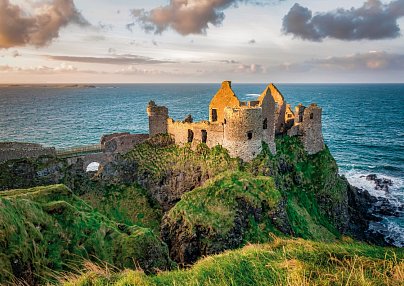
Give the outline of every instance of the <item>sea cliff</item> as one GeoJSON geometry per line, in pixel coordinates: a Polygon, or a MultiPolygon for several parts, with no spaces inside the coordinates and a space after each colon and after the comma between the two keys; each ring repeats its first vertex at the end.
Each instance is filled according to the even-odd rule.
{"type": "Polygon", "coordinates": [[[0,283],[24,281],[30,284],[59,283],[82,285],[123,283],[148,285],[181,283],[192,284],[198,281],[205,285],[225,285],[231,280],[254,284],[266,283],[282,285],[285,281],[323,283],[322,275],[329,275],[336,281],[350,282],[346,276],[352,269],[353,279],[363,279],[371,284],[398,285],[404,274],[403,249],[375,246],[371,244],[387,246],[390,242],[368,232],[367,224],[373,219],[365,205],[372,201],[365,193],[349,185],[346,179],[338,174],[338,167],[328,148],[309,156],[298,138],[283,136],[276,139],[277,154],[273,155],[264,143],[261,154],[249,163],[229,156],[227,150],[219,146],[209,149],[206,145],[178,147],[168,136],[158,135],[136,146],[125,155],[117,155],[97,172],[85,172],[80,160],[73,164],[54,156],[43,156],[36,159],[21,159],[8,161],[0,165],[0,219],[2,226],[0,241],[0,283]],[[196,263],[191,269],[155,274],[178,267],[187,267],[196,263]],[[233,258],[241,261],[237,267],[230,263],[233,258]],[[98,270],[104,267],[112,269],[110,273],[98,270]],[[138,271],[118,273],[126,268],[138,271]],[[365,274],[360,268],[371,267],[365,274]],[[370,245],[353,241],[367,241],[370,245]],[[232,249],[240,249],[213,256],[232,249]],[[256,271],[261,276],[252,277],[256,271]]]}

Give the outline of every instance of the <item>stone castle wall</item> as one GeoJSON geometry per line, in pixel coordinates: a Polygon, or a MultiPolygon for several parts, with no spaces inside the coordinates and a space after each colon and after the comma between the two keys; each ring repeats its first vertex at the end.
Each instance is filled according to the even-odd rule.
{"type": "Polygon", "coordinates": [[[142,143],[149,138],[149,134],[141,134],[119,133],[115,133],[117,134],[106,135],[102,137],[101,141],[101,145],[104,153],[110,154],[114,154],[116,153],[120,154],[124,154],[132,150],[134,146],[142,143]]]}
{"type": "Polygon", "coordinates": [[[189,144],[194,147],[201,143],[206,143],[209,148],[217,145],[221,145],[226,148],[232,157],[239,157],[248,162],[261,152],[262,142],[267,143],[272,154],[276,154],[275,135],[287,134],[291,136],[300,136],[306,150],[310,154],[314,154],[322,150],[324,146],[321,128],[321,109],[315,105],[306,108],[300,104],[293,113],[291,106],[285,101],[283,96],[273,84],[268,85],[264,92],[259,96],[258,100],[241,103],[231,88],[231,82],[225,81],[211,101],[209,108],[209,121],[204,121],[193,123],[190,115],[182,122],[174,120],[168,117],[168,109],[163,106],[157,106],[152,100],[147,108],[149,119],[150,137],[163,132],[170,134],[178,145],[189,144]]]}
{"type": "Polygon", "coordinates": [[[302,140],[304,147],[308,154],[315,154],[319,152],[324,149],[324,142],[322,134],[322,109],[317,106],[316,104],[312,104],[312,105],[304,110],[303,121],[300,127],[302,135],[302,140]]]}
{"type": "Polygon", "coordinates": [[[221,145],[223,141],[223,135],[224,133],[222,124],[216,124],[205,121],[195,123],[174,121],[171,117],[168,121],[168,132],[174,139],[177,144],[181,145],[189,143],[193,146],[197,146],[201,143],[206,143],[209,148],[213,147],[217,145],[221,145]],[[206,141],[203,139],[206,138],[206,141]]]}
{"type": "Polygon", "coordinates": [[[55,148],[51,147],[43,147],[42,145],[33,143],[28,143],[8,142],[0,143],[0,162],[4,162],[10,160],[25,158],[36,158],[42,156],[56,156],[56,152],[55,148]]]}
{"type": "Polygon", "coordinates": [[[150,101],[148,107],[147,106],[147,111],[149,118],[149,135],[152,136],[159,134],[165,134],[167,133],[167,129],[168,109],[164,106],[158,106],[152,101],[150,101]]]}
{"type": "Polygon", "coordinates": [[[226,122],[224,126],[224,136],[223,145],[229,152],[232,157],[239,157],[246,161],[250,161],[261,152],[263,136],[262,121],[263,123],[262,112],[262,108],[231,108],[229,107],[225,109],[225,118],[226,122]]]}

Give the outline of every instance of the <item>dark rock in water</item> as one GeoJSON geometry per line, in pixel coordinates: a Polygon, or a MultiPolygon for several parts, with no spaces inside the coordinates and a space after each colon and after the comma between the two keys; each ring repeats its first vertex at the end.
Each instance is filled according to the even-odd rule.
{"type": "Polygon", "coordinates": [[[387,192],[389,191],[389,187],[393,185],[393,183],[391,179],[383,178],[378,178],[376,174],[370,174],[366,176],[361,176],[361,178],[365,177],[367,181],[373,181],[375,184],[375,190],[381,190],[387,192]]]}
{"type": "Polygon", "coordinates": [[[386,198],[372,196],[368,191],[350,185],[348,189],[349,210],[350,216],[349,233],[358,239],[366,241],[383,246],[392,246],[394,242],[388,241],[383,233],[369,230],[369,224],[372,222],[381,222],[385,216],[390,216],[399,217],[404,208],[403,204],[398,206],[393,204],[386,198]]]}

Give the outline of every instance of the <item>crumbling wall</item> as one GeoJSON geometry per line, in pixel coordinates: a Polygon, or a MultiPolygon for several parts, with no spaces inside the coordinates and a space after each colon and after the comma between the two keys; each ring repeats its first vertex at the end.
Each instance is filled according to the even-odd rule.
{"type": "Polygon", "coordinates": [[[240,102],[234,92],[231,88],[231,81],[224,81],[221,86],[221,87],[216,94],[212,99],[209,106],[209,121],[213,123],[213,122],[224,123],[224,109],[227,107],[231,107],[235,108],[240,106],[240,102]],[[216,118],[213,117],[213,110],[216,110],[216,118]]]}
{"type": "Polygon", "coordinates": [[[51,147],[43,147],[42,145],[33,143],[6,142],[2,142],[0,145],[0,162],[4,162],[10,160],[25,158],[36,158],[42,156],[56,156],[56,152],[55,148],[51,147]]]}
{"type": "Polygon", "coordinates": [[[128,152],[134,148],[134,146],[139,144],[143,142],[149,138],[149,134],[139,134],[119,133],[115,133],[117,134],[106,135],[102,137],[101,141],[101,145],[104,153],[113,154],[117,153],[124,154],[128,152]]]}
{"type": "Polygon", "coordinates": [[[184,144],[191,143],[192,146],[196,146],[202,143],[206,143],[209,148],[213,147],[217,145],[222,145],[223,141],[223,124],[213,124],[207,121],[203,121],[195,123],[183,122],[174,121],[171,117],[168,121],[168,132],[174,139],[176,144],[182,145],[184,144]],[[206,141],[202,139],[205,137],[206,141]]]}
{"type": "Polygon", "coordinates": [[[304,110],[303,121],[300,125],[300,130],[302,134],[302,138],[301,139],[303,143],[304,147],[308,154],[315,154],[319,152],[324,149],[324,142],[322,132],[322,109],[315,104],[311,104],[309,107],[304,110]]]}
{"type": "Polygon", "coordinates": [[[147,112],[149,117],[149,131],[150,137],[151,137],[158,134],[166,134],[167,132],[167,127],[168,111],[167,107],[163,106],[157,106],[154,101],[150,101],[147,108],[147,112]]]}
{"type": "Polygon", "coordinates": [[[285,132],[285,121],[286,107],[286,103],[283,96],[280,92],[275,85],[271,84],[270,83],[269,88],[272,96],[276,104],[275,119],[275,133],[277,134],[281,134],[285,132]]]}
{"type": "Polygon", "coordinates": [[[225,118],[226,122],[224,126],[224,136],[223,145],[229,152],[232,157],[239,157],[245,161],[250,161],[261,152],[263,135],[262,130],[262,108],[231,108],[229,107],[225,109],[225,118]]]}
{"type": "Polygon", "coordinates": [[[262,122],[263,136],[262,141],[268,144],[268,146],[272,154],[276,154],[275,133],[275,102],[271,94],[269,85],[260,96],[258,99],[260,108],[262,109],[262,122]]]}

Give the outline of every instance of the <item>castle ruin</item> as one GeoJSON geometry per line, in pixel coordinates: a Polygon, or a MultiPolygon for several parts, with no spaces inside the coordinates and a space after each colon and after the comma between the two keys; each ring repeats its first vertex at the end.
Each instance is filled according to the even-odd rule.
{"type": "Polygon", "coordinates": [[[308,154],[314,154],[324,149],[321,120],[322,109],[313,103],[307,108],[300,104],[293,111],[290,105],[285,102],[283,94],[271,83],[255,101],[241,102],[232,89],[230,81],[224,81],[221,87],[211,101],[209,107],[209,121],[193,122],[192,116],[188,116],[184,121],[176,121],[169,117],[168,110],[165,106],[157,106],[154,101],[150,101],[147,110],[149,118],[149,136],[160,134],[170,134],[178,145],[189,144],[193,147],[203,142],[210,148],[220,144],[227,149],[231,157],[238,157],[246,161],[250,161],[261,152],[263,141],[267,144],[272,154],[276,154],[275,135],[299,136],[308,154]]]}

